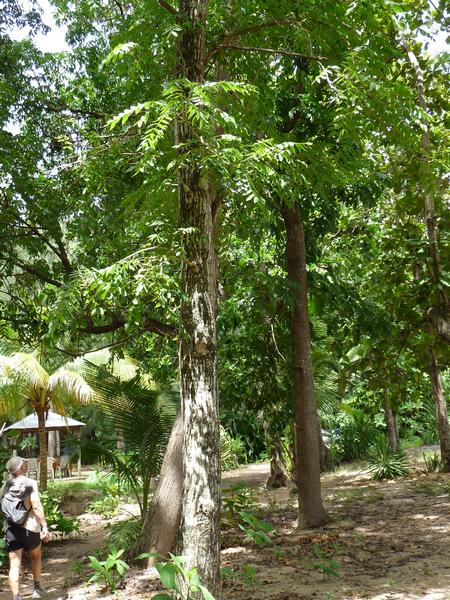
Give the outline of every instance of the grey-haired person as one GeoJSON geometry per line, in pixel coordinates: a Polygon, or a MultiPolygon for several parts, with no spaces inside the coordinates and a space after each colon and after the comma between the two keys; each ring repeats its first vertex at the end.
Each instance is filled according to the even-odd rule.
{"type": "Polygon", "coordinates": [[[10,477],[3,487],[0,493],[0,498],[7,489],[11,491],[18,490],[22,492],[25,508],[29,511],[23,525],[10,524],[5,520],[5,536],[10,565],[9,574],[9,582],[13,600],[22,600],[20,593],[20,571],[23,552],[29,552],[34,583],[32,598],[36,599],[45,597],[45,592],[41,585],[41,541],[48,541],[51,537],[49,533],[43,507],[40,499],[37,482],[27,476],[27,460],[16,455],[8,461],[6,467],[9,472],[10,477]]]}

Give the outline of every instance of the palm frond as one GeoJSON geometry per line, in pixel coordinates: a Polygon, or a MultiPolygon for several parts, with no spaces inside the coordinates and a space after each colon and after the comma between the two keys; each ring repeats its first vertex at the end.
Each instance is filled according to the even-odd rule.
{"type": "Polygon", "coordinates": [[[19,408],[24,406],[28,401],[34,406],[41,404],[45,401],[46,386],[48,381],[48,375],[33,355],[24,353],[15,353],[11,355],[0,355],[0,403],[4,411],[17,415],[19,408]]]}
{"type": "Polygon", "coordinates": [[[48,378],[48,391],[50,392],[53,404],[57,410],[64,410],[65,401],[75,404],[85,404],[91,402],[94,395],[94,391],[91,387],[79,373],[64,368],[60,368],[48,378]]]}
{"type": "Polygon", "coordinates": [[[143,500],[138,499],[142,512],[147,511],[150,480],[159,473],[176,411],[176,403],[171,400],[171,393],[166,394],[163,402],[151,383],[141,376],[122,382],[104,367],[96,368],[91,365],[86,365],[85,372],[86,379],[95,390],[95,403],[101,407],[105,419],[123,440],[126,449],[125,453],[117,450],[117,434],[108,439],[102,439],[101,444],[93,439],[86,444],[94,447],[114,469],[135,491],[138,485],[142,486],[143,500]]]}
{"type": "Polygon", "coordinates": [[[137,361],[128,356],[119,359],[115,357],[109,349],[105,349],[94,352],[87,353],[71,362],[66,365],[67,368],[83,374],[87,365],[98,367],[109,365],[109,371],[120,380],[123,381],[131,379],[137,375],[139,368],[137,361]]]}

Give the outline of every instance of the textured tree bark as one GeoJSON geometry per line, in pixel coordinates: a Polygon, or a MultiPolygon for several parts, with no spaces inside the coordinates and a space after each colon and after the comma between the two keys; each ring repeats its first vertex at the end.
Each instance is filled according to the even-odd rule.
{"type": "Polygon", "coordinates": [[[57,431],[49,431],[48,436],[48,456],[53,457],[57,456],[56,451],[57,442],[56,437],[57,431]]]}
{"type": "Polygon", "coordinates": [[[308,527],[318,527],[328,522],[328,517],[323,506],[321,494],[318,428],[319,422],[314,387],[310,342],[310,332],[307,299],[306,255],[304,234],[299,207],[292,208],[282,205],[282,210],[286,231],[286,249],[288,277],[294,299],[290,323],[292,347],[293,388],[296,428],[296,447],[298,478],[299,523],[308,527]]]}
{"type": "Polygon", "coordinates": [[[40,491],[47,491],[47,445],[45,425],[45,409],[39,406],[35,405],[35,409],[37,414],[38,420],[39,455],[40,466],[39,471],[39,485],[40,491]]]}
{"type": "MultiPolygon", "coordinates": [[[[174,550],[181,513],[183,478],[182,440],[183,436],[181,411],[179,412],[174,423],[164,458],[158,485],[152,500],[151,508],[145,517],[138,547],[135,554],[139,554],[143,552],[158,553],[165,556],[174,550]]],[[[148,559],[147,566],[153,566],[158,560],[153,557],[148,559]]]]}
{"type": "MultiPolygon", "coordinates": [[[[450,313],[450,305],[447,293],[441,282],[442,272],[439,249],[438,223],[435,208],[433,190],[429,183],[432,178],[432,172],[430,164],[431,152],[430,133],[427,100],[425,90],[425,79],[420,63],[404,37],[400,35],[400,42],[406,53],[414,71],[417,94],[417,102],[422,111],[422,155],[421,160],[423,173],[420,183],[423,191],[425,220],[428,244],[429,264],[429,271],[433,280],[436,299],[436,306],[430,308],[429,315],[438,315],[439,318],[429,319],[429,324],[434,325],[434,332],[446,339],[445,332],[449,329],[448,320],[450,313]]],[[[436,408],[437,422],[440,440],[442,469],[450,473],[450,430],[448,422],[447,408],[443,393],[442,381],[439,369],[434,346],[432,342],[428,350],[430,358],[428,369],[436,408]]]]}
{"type": "MultiPolygon", "coordinates": [[[[183,493],[182,512],[179,533],[179,553],[186,557],[186,569],[197,568],[201,581],[218,600],[220,596],[220,440],[217,387],[216,360],[216,264],[213,240],[213,195],[208,177],[199,164],[199,141],[185,113],[176,122],[176,136],[180,149],[181,165],[178,172],[179,184],[179,224],[183,231],[182,247],[184,256],[182,282],[184,297],[181,308],[181,327],[179,348],[181,389],[181,408],[183,423],[183,493]]],[[[179,66],[182,77],[192,82],[202,83],[204,74],[205,48],[205,32],[208,0],[179,0],[179,16],[182,29],[179,46],[179,66]]],[[[179,581],[183,599],[188,596],[184,581],[179,581]]],[[[186,86],[185,94],[188,102],[189,90],[186,86]]]]}
{"type": "Polygon", "coordinates": [[[399,450],[400,442],[399,438],[396,415],[393,411],[390,403],[387,388],[384,391],[384,409],[386,425],[387,426],[388,438],[389,447],[392,452],[396,452],[399,450]]]}
{"type": "Polygon", "coordinates": [[[444,472],[450,472],[450,427],[448,419],[448,413],[446,401],[444,395],[443,381],[440,373],[437,360],[433,348],[429,348],[429,353],[430,357],[429,372],[436,409],[436,415],[440,441],[441,461],[444,472]]]}
{"type": "Polygon", "coordinates": [[[269,445],[270,459],[270,474],[265,485],[269,489],[273,489],[283,487],[287,487],[290,483],[290,479],[287,473],[283,458],[283,450],[279,436],[275,436],[270,441],[269,445]]]}

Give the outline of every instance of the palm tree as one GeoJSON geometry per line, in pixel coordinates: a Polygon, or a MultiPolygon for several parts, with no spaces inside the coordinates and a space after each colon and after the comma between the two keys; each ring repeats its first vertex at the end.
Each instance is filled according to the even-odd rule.
{"type": "Polygon", "coordinates": [[[43,492],[47,489],[47,444],[45,426],[46,413],[52,406],[56,411],[64,414],[67,404],[83,404],[88,402],[92,399],[93,391],[80,374],[67,368],[60,368],[50,375],[33,354],[17,352],[10,355],[0,355],[0,412],[14,412],[18,416],[28,408],[32,408],[37,415],[38,421],[39,453],[40,463],[42,467],[40,471],[40,487],[43,492]]]}

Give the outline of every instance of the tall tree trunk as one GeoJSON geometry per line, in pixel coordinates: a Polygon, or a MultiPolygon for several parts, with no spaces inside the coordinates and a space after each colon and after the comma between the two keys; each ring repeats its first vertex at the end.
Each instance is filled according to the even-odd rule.
{"type": "Polygon", "coordinates": [[[435,400],[437,423],[439,433],[442,468],[447,472],[450,472],[450,428],[448,418],[448,413],[446,401],[444,395],[443,381],[440,373],[437,360],[433,348],[430,348],[429,352],[430,356],[429,371],[433,394],[435,400]]]}
{"type": "Polygon", "coordinates": [[[49,431],[48,436],[48,456],[53,457],[57,456],[56,452],[56,448],[57,442],[56,437],[57,431],[49,431]]]}
{"type": "MultiPolygon", "coordinates": [[[[174,423],[162,465],[159,483],[153,497],[151,507],[144,519],[140,542],[136,554],[143,552],[158,553],[165,556],[170,552],[174,550],[181,513],[183,478],[182,440],[183,436],[183,423],[180,411],[174,423]]],[[[158,559],[153,557],[148,560],[147,565],[152,567],[158,559]]]]}
{"type": "Polygon", "coordinates": [[[398,432],[397,421],[396,416],[392,409],[389,399],[388,391],[385,387],[383,398],[385,419],[388,435],[388,439],[389,447],[392,452],[397,452],[399,449],[399,437],[398,432]]]}
{"type": "Polygon", "coordinates": [[[39,449],[39,460],[40,464],[39,473],[39,487],[41,492],[46,491],[47,489],[47,445],[45,423],[45,409],[41,407],[37,406],[35,407],[38,419],[38,427],[39,449]]]}
{"type": "MultiPolygon", "coordinates": [[[[421,109],[422,131],[422,155],[421,159],[422,167],[420,184],[423,192],[425,220],[428,241],[429,269],[436,297],[436,306],[430,307],[429,316],[429,326],[434,328],[434,332],[446,339],[444,333],[450,329],[449,325],[450,305],[447,293],[441,281],[442,271],[440,260],[438,227],[432,186],[433,176],[431,165],[431,149],[428,107],[425,90],[425,80],[423,72],[417,57],[410,47],[405,37],[401,35],[400,42],[406,53],[414,72],[417,92],[417,102],[421,109]]],[[[448,422],[447,407],[443,393],[442,382],[435,351],[434,345],[430,344],[428,351],[430,358],[428,369],[436,408],[437,422],[440,440],[442,466],[446,472],[450,472],[450,430],[448,422]]]]}
{"type": "Polygon", "coordinates": [[[315,396],[310,341],[310,332],[307,299],[306,253],[303,227],[299,207],[292,208],[282,205],[282,211],[286,232],[286,250],[288,278],[294,298],[290,323],[292,350],[293,388],[293,401],[295,409],[296,431],[296,447],[298,478],[299,523],[308,527],[318,527],[328,522],[328,517],[323,506],[321,494],[318,425],[319,421],[315,396]]]}
{"type": "MultiPolygon", "coordinates": [[[[220,439],[217,388],[216,357],[216,325],[215,318],[216,296],[215,258],[213,243],[213,196],[207,174],[201,170],[198,152],[199,141],[185,113],[177,119],[176,136],[182,162],[178,172],[179,184],[180,226],[184,232],[182,243],[184,261],[182,279],[184,297],[181,308],[181,329],[179,346],[181,389],[181,405],[183,424],[183,458],[184,466],[183,501],[179,535],[179,551],[186,559],[186,569],[196,567],[203,583],[216,598],[220,598],[220,439]]],[[[182,28],[179,47],[179,62],[180,74],[189,81],[202,83],[204,75],[205,45],[205,32],[208,4],[208,0],[179,0],[179,19],[182,28]]],[[[184,582],[179,581],[183,597],[188,596],[184,582]]],[[[185,88],[186,101],[189,102],[189,89],[185,88]]]]}

